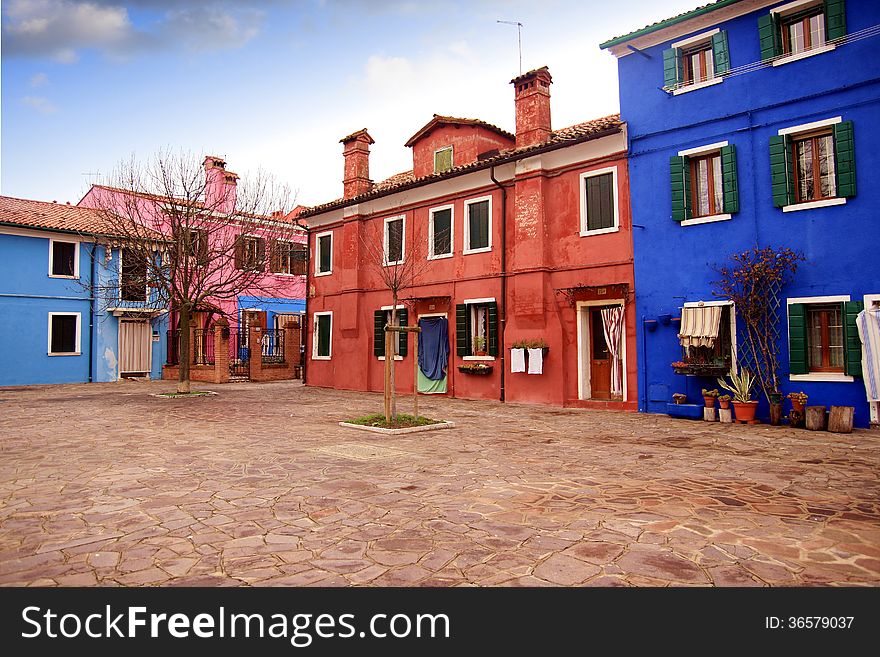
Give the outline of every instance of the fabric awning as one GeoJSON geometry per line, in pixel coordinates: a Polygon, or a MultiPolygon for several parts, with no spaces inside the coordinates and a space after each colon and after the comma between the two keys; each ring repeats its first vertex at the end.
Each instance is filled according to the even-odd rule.
{"type": "Polygon", "coordinates": [[[680,340],[682,347],[713,347],[719,331],[722,306],[697,306],[695,307],[684,307],[682,311],[680,340]]]}

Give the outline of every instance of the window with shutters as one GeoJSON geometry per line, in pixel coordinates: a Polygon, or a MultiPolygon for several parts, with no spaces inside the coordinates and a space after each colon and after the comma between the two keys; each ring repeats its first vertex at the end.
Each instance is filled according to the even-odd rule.
{"type": "Polygon", "coordinates": [[[730,69],[730,58],[726,31],[717,29],[676,42],[663,52],[664,78],[664,87],[676,95],[722,82],[724,76],[730,69]]]}
{"type": "Polygon", "coordinates": [[[313,343],[312,358],[316,360],[330,360],[332,353],[332,311],[314,313],[313,338],[313,343]]]}
{"type": "Polygon", "coordinates": [[[491,239],[492,223],[491,217],[492,209],[491,196],[466,201],[464,205],[465,211],[465,242],[463,252],[465,254],[477,253],[490,251],[492,247],[491,239]]]}
{"type": "Polygon", "coordinates": [[[498,309],[497,302],[493,299],[472,299],[456,306],[456,347],[458,356],[468,359],[494,359],[498,354],[498,309]]]}
{"type": "Polygon", "coordinates": [[[450,146],[439,149],[434,152],[434,173],[442,173],[451,170],[453,167],[453,147],[450,146]]]}
{"type": "MultiPolygon", "coordinates": [[[[379,360],[384,360],[385,354],[385,325],[392,325],[392,315],[391,306],[374,311],[374,335],[373,346],[374,354],[379,360]]],[[[392,349],[395,360],[400,360],[407,355],[408,345],[408,332],[396,332],[396,338],[392,339],[392,349]]],[[[408,326],[408,310],[400,304],[397,308],[397,326],[408,326]]]]}
{"type": "Polygon", "coordinates": [[[672,213],[673,219],[685,225],[706,223],[730,219],[733,213],[738,212],[738,184],[735,146],[725,141],[681,151],[670,159],[672,198],[672,213]]]}
{"type": "Polygon", "coordinates": [[[304,244],[281,240],[277,240],[273,244],[274,251],[271,265],[274,273],[290,275],[306,275],[307,250],[304,244]]]}
{"type": "Polygon", "coordinates": [[[332,231],[316,234],[315,245],[315,276],[320,276],[327,275],[332,273],[332,263],[333,235],[332,231]]]}
{"type": "Polygon", "coordinates": [[[79,278],[79,244],[75,242],[62,241],[51,239],[49,241],[49,276],[60,278],[79,278]]]}
{"type": "Polygon", "coordinates": [[[81,313],[48,313],[48,355],[80,355],[80,329],[81,313]]]}
{"type": "Polygon", "coordinates": [[[619,230],[619,223],[617,193],[617,167],[612,167],[586,172],[580,175],[580,205],[581,215],[580,236],[586,236],[615,232],[619,230]]]}
{"type": "Polygon", "coordinates": [[[400,264],[404,262],[405,226],[405,218],[401,216],[399,217],[386,218],[384,221],[384,264],[387,266],[400,264]]]}
{"type": "Polygon", "coordinates": [[[120,297],[121,301],[146,302],[147,298],[147,264],[143,259],[138,251],[131,249],[122,249],[121,255],[120,278],[120,297]]]}
{"type": "Polygon", "coordinates": [[[245,235],[241,235],[236,239],[235,250],[235,264],[237,269],[244,271],[260,271],[263,269],[265,257],[265,240],[258,237],[245,235]]]}
{"type": "Polygon", "coordinates": [[[429,248],[428,259],[450,258],[453,253],[453,222],[454,212],[453,205],[431,208],[429,222],[429,248]]]}
{"type": "Polygon", "coordinates": [[[845,0],[797,0],[775,8],[759,18],[758,27],[762,61],[771,61],[776,66],[834,49],[834,41],[846,35],[845,0]]]}
{"type": "Polygon", "coordinates": [[[181,232],[184,243],[184,252],[188,257],[192,258],[199,263],[204,263],[206,259],[208,251],[207,234],[206,230],[191,228],[183,228],[181,232]]]}
{"type": "Polygon", "coordinates": [[[854,141],[853,123],[837,117],[803,125],[780,129],[777,135],[770,138],[770,152],[773,204],[786,212],[846,204],[846,198],[856,196],[854,141]]]}
{"type": "Polygon", "coordinates": [[[788,299],[789,343],[789,371],[793,380],[851,380],[851,376],[861,376],[861,345],[856,324],[856,317],[865,305],[860,301],[850,301],[848,296],[788,299]]]}

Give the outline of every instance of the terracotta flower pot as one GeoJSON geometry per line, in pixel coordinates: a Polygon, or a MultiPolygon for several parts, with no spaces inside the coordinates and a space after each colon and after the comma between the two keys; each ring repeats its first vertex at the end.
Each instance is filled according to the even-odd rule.
{"type": "Polygon", "coordinates": [[[758,404],[758,401],[740,402],[734,401],[732,402],[735,413],[736,420],[747,422],[748,421],[754,420],[758,404]]]}
{"type": "Polygon", "coordinates": [[[709,408],[714,408],[716,398],[712,396],[704,396],[704,402],[706,407],[709,408]]]}
{"type": "Polygon", "coordinates": [[[719,407],[722,409],[728,409],[730,404],[730,400],[719,400],[719,407]]]}
{"type": "Polygon", "coordinates": [[[802,402],[793,399],[791,400],[792,406],[792,410],[802,413],[804,412],[805,404],[802,402]]]}

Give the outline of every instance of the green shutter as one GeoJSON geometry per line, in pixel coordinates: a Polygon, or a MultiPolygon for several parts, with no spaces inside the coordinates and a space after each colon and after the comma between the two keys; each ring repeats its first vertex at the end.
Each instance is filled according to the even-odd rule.
{"type": "Polygon", "coordinates": [[[824,4],[825,8],[826,32],[826,36],[829,41],[842,37],[846,35],[845,0],[825,0],[824,4]]]}
{"type": "Polygon", "coordinates": [[[680,58],[678,49],[670,48],[663,51],[664,79],[664,86],[669,89],[674,89],[680,80],[679,67],[680,58]]]}
{"type": "Polygon", "coordinates": [[[854,197],[856,193],[856,176],[854,150],[854,144],[853,125],[852,121],[846,121],[834,125],[834,142],[836,165],[837,197],[854,197]]]}
{"type": "Polygon", "coordinates": [[[791,152],[790,137],[786,135],[770,136],[770,151],[771,185],[774,207],[781,207],[791,205],[794,201],[793,178],[791,174],[791,152]]]}
{"type": "Polygon", "coordinates": [[[767,61],[780,54],[779,41],[779,32],[776,14],[769,13],[761,16],[758,21],[758,28],[760,44],[761,57],[762,61],[767,61]]]}
{"type": "Polygon", "coordinates": [[[721,148],[721,158],[723,185],[723,211],[726,213],[735,213],[739,211],[739,206],[736,153],[735,145],[732,144],[721,148]]]}
{"type": "Polygon", "coordinates": [[[679,222],[690,218],[691,215],[689,205],[689,175],[687,158],[682,156],[672,156],[670,159],[670,173],[672,208],[672,219],[679,222]]]}
{"type": "Polygon", "coordinates": [[[714,64],[714,70],[716,77],[727,73],[730,69],[730,63],[727,34],[726,30],[722,30],[712,36],[712,45],[714,64]]]}
{"type": "Polygon", "coordinates": [[[843,303],[844,327],[845,363],[845,374],[852,376],[862,376],[861,360],[862,356],[861,343],[856,324],[856,319],[859,313],[864,309],[864,305],[862,301],[851,301],[843,303]]]}
{"type": "Polygon", "coordinates": [[[491,356],[498,356],[498,306],[497,302],[491,302],[487,304],[487,316],[488,324],[487,328],[488,336],[488,354],[491,356]]]}
{"type": "Polygon", "coordinates": [[[328,315],[318,315],[318,356],[330,356],[330,327],[331,317],[328,315]]]}
{"type": "Polygon", "coordinates": [[[470,355],[469,342],[469,333],[468,306],[465,304],[456,304],[456,352],[459,357],[470,355]]]}
{"type": "MultiPolygon", "coordinates": [[[[399,347],[398,352],[401,357],[407,356],[408,350],[408,332],[399,332],[398,336],[399,342],[399,347]]],[[[408,326],[408,312],[406,308],[398,309],[398,326],[408,326]]]]}
{"type": "Polygon", "coordinates": [[[789,304],[788,309],[789,339],[789,374],[809,374],[807,339],[806,322],[806,306],[802,304],[789,304]]]}
{"type": "Polygon", "coordinates": [[[381,310],[376,310],[374,313],[374,342],[373,347],[375,356],[380,357],[384,356],[384,337],[385,333],[384,329],[385,323],[385,312],[381,310]]]}

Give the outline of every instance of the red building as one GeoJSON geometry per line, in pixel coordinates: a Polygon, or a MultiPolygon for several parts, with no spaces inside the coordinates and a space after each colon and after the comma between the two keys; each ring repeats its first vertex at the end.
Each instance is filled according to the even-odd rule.
{"type": "MultiPolygon", "coordinates": [[[[636,410],[637,388],[632,242],[625,126],[616,114],[553,131],[550,118],[550,72],[544,67],[515,78],[516,135],[479,120],[436,115],[407,142],[413,153],[413,169],[374,185],[369,176],[369,148],[374,142],[365,129],[344,138],[344,196],[340,199],[302,212],[310,227],[311,264],[309,268],[307,366],[308,385],[375,391],[383,390],[382,336],[392,298],[375,261],[378,248],[389,267],[412,258],[419,275],[415,285],[403,292],[402,321],[411,325],[421,319],[427,342],[435,346],[424,358],[437,365],[436,340],[447,335],[449,352],[445,379],[420,375],[420,388],[459,397],[636,410]],[[512,348],[525,342],[549,347],[530,351],[527,363],[512,348]],[[489,366],[478,373],[465,369],[479,363],[489,366]]],[[[399,342],[396,380],[399,391],[412,391],[415,355],[404,338],[399,342]]]]}

